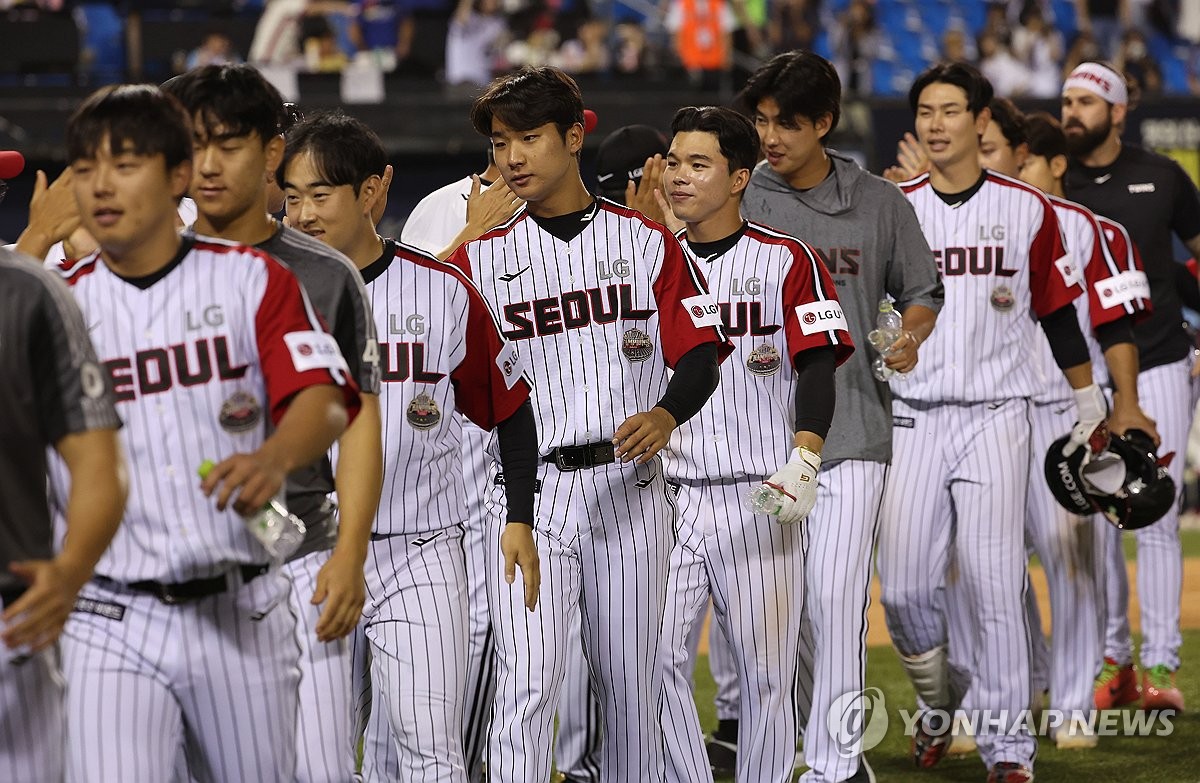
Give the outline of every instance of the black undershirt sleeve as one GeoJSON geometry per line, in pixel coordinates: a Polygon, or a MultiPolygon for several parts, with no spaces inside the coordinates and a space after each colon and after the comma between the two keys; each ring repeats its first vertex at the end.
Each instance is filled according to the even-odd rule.
{"type": "Polygon", "coordinates": [[[677,361],[674,374],[668,383],[665,393],[656,406],[665,409],[675,420],[678,427],[700,411],[717,387],[720,377],[716,343],[710,342],[695,346],[677,361]]]}
{"type": "Polygon", "coordinates": [[[795,367],[797,378],[795,397],[795,430],[812,432],[823,439],[828,435],[835,409],[836,399],[835,377],[836,355],[834,347],[828,346],[804,351],[795,357],[795,367]]]}
{"type": "Polygon", "coordinates": [[[532,524],[534,520],[534,496],[538,463],[538,451],[536,421],[530,404],[527,400],[508,418],[498,423],[496,428],[507,503],[506,522],[520,522],[532,524]]]}
{"type": "Polygon", "coordinates": [[[1200,312],[1200,287],[1198,287],[1197,280],[1185,264],[1176,262],[1173,267],[1175,285],[1184,306],[1196,312],[1200,312]]]}
{"type": "Polygon", "coordinates": [[[1107,351],[1110,347],[1122,343],[1135,343],[1133,324],[1133,317],[1127,315],[1102,325],[1095,328],[1095,335],[1103,351],[1107,351]]]}
{"type": "Polygon", "coordinates": [[[1074,305],[1069,303],[1063,307],[1041,318],[1040,325],[1046,336],[1057,365],[1061,369],[1065,369],[1083,364],[1090,361],[1090,357],[1085,340],[1079,326],[1074,305]]]}

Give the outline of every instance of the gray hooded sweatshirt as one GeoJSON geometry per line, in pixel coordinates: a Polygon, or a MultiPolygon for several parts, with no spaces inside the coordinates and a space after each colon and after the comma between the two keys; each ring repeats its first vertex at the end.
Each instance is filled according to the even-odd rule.
{"type": "Polygon", "coordinates": [[[822,456],[826,466],[846,459],[889,462],[892,455],[891,395],[887,383],[876,381],[870,369],[876,354],[867,341],[867,333],[874,328],[880,299],[890,294],[899,312],[914,304],[940,311],[944,298],[942,280],[913,208],[897,186],[862,169],[853,159],[830,150],[833,171],[820,184],[804,192],[791,187],[763,161],[754,171],[742,203],[743,216],[804,240],[819,253],[831,274],[857,351],[836,371],[836,410],[822,456]]]}

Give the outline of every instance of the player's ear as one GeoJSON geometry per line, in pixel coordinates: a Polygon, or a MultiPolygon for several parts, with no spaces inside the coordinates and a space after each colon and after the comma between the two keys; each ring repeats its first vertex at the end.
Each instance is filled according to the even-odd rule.
{"type": "Polygon", "coordinates": [[[1126,104],[1113,104],[1110,108],[1110,116],[1113,126],[1118,127],[1122,127],[1126,119],[1128,108],[1126,104]]]}
{"type": "Polygon", "coordinates": [[[191,159],[183,161],[167,172],[172,194],[177,202],[187,194],[191,182],[193,166],[191,159]]]}
{"type": "Polygon", "coordinates": [[[832,113],[827,112],[817,117],[813,120],[813,126],[817,136],[824,141],[824,137],[829,133],[832,126],[832,113]]]}
{"type": "Polygon", "coordinates": [[[564,140],[569,152],[574,155],[581,151],[584,137],[584,130],[582,124],[576,123],[569,127],[566,132],[564,140]]]}
{"type": "Polygon", "coordinates": [[[370,216],[383,190],[381,175],[374,174],[369,177],[360,185],[359,192],[359,198],[361,207],[364,215],[370,216]]]}
{"type": "Polygon", "coordinates": [[[1066,155],[1057,155],[1048,161],[1049,169],[1053,177],[1060,180],[1065,174],[1068,167],[1068,161],[1066,155]]]}
{"type": "Polygon", "coordinates": [[[737,170],[733,173],[730,192],[731,196],[740,194],[744,191],[750,181],[751,171],[745,168],[737,170]]]}
{"type": "Polygon", "coordinates": [[[1018,145],[1014,151],[1015,162],[1016,162],[1018,172],[1028,159],[1030,155],[1028,144],[1024,142],[1018,145]]]}
{"type": "Polygon", "coordinates": [[[265,146],[265,153],[266,161],[265,170],[268,176],[273,178],[276,171],[281,164],[285,148],[285,140],[283,134],[278,134],[269,139],[265,146]]]}
{"type": "Polygon", "coordinates": [[[975,124],[977,136],[980,138],[986,133],[988,125],[992,119],[992,114],[989,107],[985,107],[980,110],[976,116],[975,124]]]}

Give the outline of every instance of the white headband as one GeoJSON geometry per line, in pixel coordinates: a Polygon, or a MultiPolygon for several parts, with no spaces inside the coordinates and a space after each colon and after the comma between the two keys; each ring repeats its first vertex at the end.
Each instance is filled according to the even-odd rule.
{"type": "Polygon", "coordinates": [[[1063,87],[1063,93],[1072,88],[1080,88],[1091,92],[1111,104],[1128,104],[1128,93],[1124,77],[1105,65],[1094,62],[1087,62],[1076,67],[1065,81],[1063,87]]]}

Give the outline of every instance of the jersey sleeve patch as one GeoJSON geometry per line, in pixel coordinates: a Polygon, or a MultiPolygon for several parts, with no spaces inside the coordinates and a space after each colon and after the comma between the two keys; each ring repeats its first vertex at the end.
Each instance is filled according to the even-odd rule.
{"type": "Polygon", "coordinates": [[[1055,265],[1059,272],[1065,284],[1070,287],[1075,285],[1084,286],[1084,280],[1081,268],[1075,263],[1072,255],[1068,254],[1059,258],[1055,261],[1055,265]]]}
{"type": "Polygon", "coordinates": [[[723,326],[720,309],[711,294],[706,293],[689,297],[681,300],[693,323],[697,328],[704,327],[718,327],[723,326]]]}
{"type": "Polygon", "coordinates": [[[803,335],[810,335],[815,333],[840,330],[848,332],[848,325],[840,304],[835,301],[825,300],[797,306],[795,310],[803,335]]]}
{"type": "Polygon", "coordinates": [[[289,332],[283,336],[289,351],[295,371],[302,372],[317,369],[338,370],[348,373],[348,367],[335,339],[327,333],[312,330],[308,331],[289,332]]]}
{"type": "Polygon", "coordinates": [[[498,352],[495,361],[502,374],[507,388],[511,390],[521,379],[527,368],[524,358],[513,343],[507,341],[498,352]]]}
{"type": "Polygon", "coordinates": [[[1150,299],[1151,294],[1148,279],[1144,272],[1133,270],[1129,270],[1093,284],[1102,308],[1107,309],[1111,308],[1140,299],[1150,299]]]}

